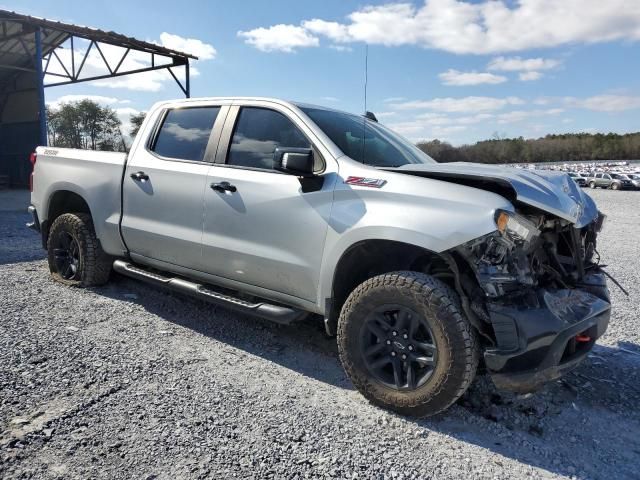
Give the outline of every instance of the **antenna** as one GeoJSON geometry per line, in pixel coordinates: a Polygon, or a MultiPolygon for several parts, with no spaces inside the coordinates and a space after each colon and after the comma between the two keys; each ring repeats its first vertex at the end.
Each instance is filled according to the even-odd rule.
{"type": "Polygon", "coordinates": [[[367,95],[368,73],[368,44],[366,44],[365,47],[365,56],[364,89],[364,111],[367,112],[367,95]]]}
{"type": "Polygon", "coordinates": [[[364,83],[364,107],[363,124],[362,147],[362,153],[361,158],[363,165],[365,162],[365,153],[366,133],[366,129],[367,97],[368,73],[368,42],[365,46],[365,60],[364,83]]]}

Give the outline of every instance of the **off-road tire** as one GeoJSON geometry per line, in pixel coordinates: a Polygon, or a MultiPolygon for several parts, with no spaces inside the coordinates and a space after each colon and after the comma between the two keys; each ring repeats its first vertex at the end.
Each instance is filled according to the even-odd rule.
{"type": "Polygon", "coordinates": [[[340,360],[355,387],[373,404],[408,416],[423,417],[433,415],[445,410],[463,394],[472,382],[478,367],[479,351],[477,332],[470,324],[461,308],[458,295],[448,286],[439,280],[422,273],[407,271],[399,271],[374,277],[361,284],[350,294],[343,307],[338,322],[337,337],[340,360]],[[359,347],[360,331],[368,314],[376,308],[387,303],[405,305],[424,317],[433,332],[433,339],[437,349],[438,360],[431,376],[425,384],[411,391],[402,391],[388,387],[374,377],[368,369],[359,347]]]}
{"type": "Polygon", "coordinates": [[[68,286],[81,287],[90,287],[103,285],[109,280],[112,264],[112,260],[102,249],[96,236],[91,216],[85,213],[67,213],[56,218],[50,229],[47,242],[48,264],[53,279],[68,286]],[[56,238],[62,232],[66,232],[77,241],[79,262],[76,274],[70,279],[63,278],[56,266],[54,251],[56,238]]]}

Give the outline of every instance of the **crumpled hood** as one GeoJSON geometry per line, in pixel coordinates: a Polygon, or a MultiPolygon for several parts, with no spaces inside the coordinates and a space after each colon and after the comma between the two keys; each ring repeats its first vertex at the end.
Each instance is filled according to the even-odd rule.
{"type": "Polygon", "coordinates": [[[581,190],[579,186],[566,174],[547,170],[529,170],[500,166],[461,162],[453,163],[423,164],[410,164],[387,170],[399,173],[403,173],[457,183],[461,183],[481,189],[488,184],[494,184],[503,188],[508,187],[512,190],[517,201],[550,213],[574,223],[577,227],[581,227],[595,220],[598,215],[598,210],[593,200],[581,190]]]}

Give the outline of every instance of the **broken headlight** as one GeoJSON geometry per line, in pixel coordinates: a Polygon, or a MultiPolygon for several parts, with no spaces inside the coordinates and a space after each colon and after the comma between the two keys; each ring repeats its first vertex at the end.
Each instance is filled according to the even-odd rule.
{"type": "Polygon", "coordinates": [[[498,231],[504,236],[515,242],[529,243],[538,236],[540,232],[538,227],[532,222],[523,216],[516,213],[502,210],[496,211],[495,220],[498,231]]]}

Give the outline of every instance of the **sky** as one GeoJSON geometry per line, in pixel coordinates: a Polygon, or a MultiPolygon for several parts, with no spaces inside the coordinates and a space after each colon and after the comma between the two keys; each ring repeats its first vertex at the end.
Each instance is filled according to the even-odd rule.
{"type": "MultiPolygon", "coordinates": [[[[374,112],[381,122],[413,141],[439,139],[458,145],[498,136],[536,138],[550,133],[640,131],[640,0],[428,0],[415,2],[326,0],[319,1],[201,0],[112,0],[108,2],[23,0],[10,3],[0,0],[0,8],[125,34],[199,56],[192,64],[191,96],[266,96],[317,104],[356,113],[364,113],[365,55],[368,48],[367,109],[374,112]]],[[[182,97],[182,92],[166,70],[107,80],[46,88],[46,102],[52,104],[88,97],[115,108],[127,128],[129,114],[147,110],[156,101],[182,97]]],[[[87,61],[89,71],[100,72],[96,51],[87,61]]],[[[130,67],[140,66],[147,60],[133,55],[125,60],[130,67]]],[[[120,53],[114,48],[104,54],[114,63],[120,53]]],[[[61,58],[72,55],[69,48],[59,50],[61,58]]]]}

